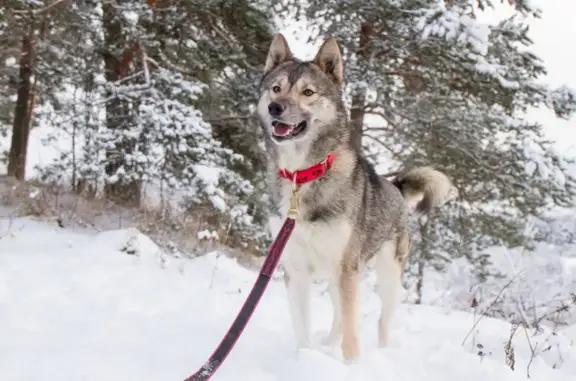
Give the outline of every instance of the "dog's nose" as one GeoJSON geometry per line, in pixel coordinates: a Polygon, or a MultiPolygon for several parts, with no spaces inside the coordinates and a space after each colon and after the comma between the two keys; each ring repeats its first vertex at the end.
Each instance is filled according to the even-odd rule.
{"type": "Polygon", "coordinates": [[[284,110],[284,109],[283,105],[277,102],[271,102],[268,107],[269,113],[271,116],[275,117],[279,117],[282,113],[284,110]]]}

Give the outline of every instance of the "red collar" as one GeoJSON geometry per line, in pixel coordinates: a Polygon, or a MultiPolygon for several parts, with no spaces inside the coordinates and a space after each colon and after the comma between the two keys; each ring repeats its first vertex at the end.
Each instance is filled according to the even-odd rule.
{"type": "Polygon", "coordinates": [[[293,182],[297,185],[301,185],[308,182],[312,181],[321,177],[332,167],[332,163],[334,158],[334,154],[332,153],[327,156],[325,160],[320,163],[305,169],[292,172],[285,169],[279,169],[279,173],[282,178],[285,178],[293,182]]]}

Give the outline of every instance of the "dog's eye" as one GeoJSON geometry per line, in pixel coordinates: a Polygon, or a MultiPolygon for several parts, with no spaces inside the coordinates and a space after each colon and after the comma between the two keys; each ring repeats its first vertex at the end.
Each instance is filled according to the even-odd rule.
{"type": "Polygon", "coordinates": [[[312,96],[314,93],[315,92],[310,89],[305,89],[307,90],[304,90],[303,94],[306,96],[312,96]]]}
{"type": "Polygon", "coordinates": [[[280,86],[276,86],[278,85],[272,87],[272,91],[275,93],[279,93],[281,90],[280,86]]]}

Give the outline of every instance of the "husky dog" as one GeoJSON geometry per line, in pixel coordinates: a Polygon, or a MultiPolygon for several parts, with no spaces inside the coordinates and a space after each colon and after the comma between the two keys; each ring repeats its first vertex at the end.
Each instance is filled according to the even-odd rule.
{"type": "Polygon", "coordinates": [[[408,227],[408,213],[413,203],[422,214],[446,201],[452,188],[451,181],[442,173],[430,167],[421,167],[399,174],[393,182],[381,177],[353,143],[345,106],[342,100],[343,60],[337,41],[332,37],[324,42],[313,61],[304,62],[294,58],[284,37],[279,33],[272,41],[265,64],[257,113],[264,131],[267,152],[269,156],[269,187],[277,212],[270,223],[272,233],[276,234],[288,212],[294,189],[299,188],[298,213],[295,230],[286,246],[282,259],[290,313],[298,348],[311,347],[310,312],[310,288],[312,279],[324,279],[329,281],[329,292],[334,309],[332,325],[325,344],[336,344],[339,340],[344,360],[352,360],[360,356],[359,335],[359,302],[360,272],[372,258],[378,279],[378,293],[382,303],[379,325],[379,346],[386,347],[390,343],[389,325],[394,311],[401,300],[403,271],[410,247],[408,227]],[[310,181],[301,180],[299,186],[294,183],[298,173],[306,172],[318,165],[322,166],[321,176],[310,181]]]}

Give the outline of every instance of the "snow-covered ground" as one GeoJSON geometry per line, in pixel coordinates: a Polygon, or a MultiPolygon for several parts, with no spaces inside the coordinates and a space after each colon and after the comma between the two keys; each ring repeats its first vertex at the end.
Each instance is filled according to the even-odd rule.
{"type": "MultiPolygon", "coordinates": [[[[62,229],[53,224],[23,218],[19,219],[0,219],[0,381],[44,380],[49,381],[183,380],[200,366],[218,343],[241,306],[257,274],[216,252],[190,261],[167,256],[147,237],[132,229],[118,230],[101,233],[62,229]]],[[[393,348],[378,349],[376,345],[376,326],[379,308],[378,300],[366,281],[362,296],[362,358],[355,364],[344,364],[337,348],[318,347],[296,353],[282,283],[278,278],[272,282],[246,330],[227,360],[214,377],[214,381],[296,381],[357,381],[488,380],[501,381],[526,379],[527,369],[534,380],[573,380],[576,373],[576,331],[572,329],[553,334],[546,331],[536,334],[519,329],[514,340],[515,372],[505,364],[504,347],[510,335],[510,326],[507,322],[483,318],[462,345],[477,318],[471,314],[427,306],[403,305],[397,314],[393,326],[395,336],[393,348]],[[531,347],[536,350],[530,366],[531,347]]],[[[323,285],[317,285],[313,304],[315,336],[317,342],[330,325],[331,307],[323,285]]]]}

